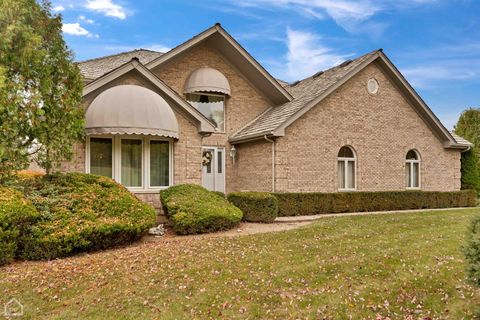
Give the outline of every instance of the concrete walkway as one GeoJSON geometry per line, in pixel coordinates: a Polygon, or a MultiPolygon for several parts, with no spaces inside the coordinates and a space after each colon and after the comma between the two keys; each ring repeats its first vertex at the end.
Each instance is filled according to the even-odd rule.
{"type": "Polygon", "coordinates": [[[275,223],[282,223],[303,222],[312,221],[328,217],[352,216],[359,215],[367,215],[384,214],[407,213],[421,212],[434,211],[445,211],[465,209],[475,209],[475,207],[457,207],[455,208],[426,209],[401,210],[391,211],[382,211],[362,212],[340,213],[327,214],[323,214],[303,216],[298,216],[278,217],[275,219],[275,223]]]}

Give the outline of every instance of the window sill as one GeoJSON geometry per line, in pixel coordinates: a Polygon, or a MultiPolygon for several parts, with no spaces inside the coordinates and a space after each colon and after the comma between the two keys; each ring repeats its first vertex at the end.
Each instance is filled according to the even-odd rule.
{"type": "Polygon", "coordinates": [[[421,188],[419,187],[406,187],[406,190],[421,190],[421,188]]]}
{"type": "Polygon", "coordinates": [[[157,193],[162,190],[164,190],[168,188],[168,186],[164,186],[166,187],[150,188],[146,189],[140,188],[134,188],[126,187],[128,191],[138,194],[153,194],[157,193]]]}
{"type": "Polygon", "coordinates": [[[354,192],[358,190],[355,188],[351,189],[338,189],[338,192],[354,192]]]}

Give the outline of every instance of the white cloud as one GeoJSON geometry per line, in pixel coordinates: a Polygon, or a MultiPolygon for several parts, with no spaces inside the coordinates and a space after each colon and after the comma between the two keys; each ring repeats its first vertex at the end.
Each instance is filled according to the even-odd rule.
{"type": "Polygon", "coordinates": [[[428,88],[434,86],[440,82],[472,79],[480,76],[480,72],[477,68],[473,67],[467,63],[464,65],[456,63],[443,62],[437,61],[438,65],[424,65],[416,67],[406,68],[401,71],[413,86],[420,88],[428,88]]]}
{"type": "Polygon", "coordinates": [[[262,8],[262,9],[274,7],[285,9],[298,11],[300,9],[302,13],[317,19],[324,19],[325,14],[334,20],[340,26],[349,32],[353,33],[362,32],[373,32],[375,37],[385,29],[385,23],[372,23],[364,30],[357,27],[381,12],[392,11],[397,11],[424,5],[430,5],[437,2],[437,0],[404,0],[400,1],[396,0],[244,0],[242,1],[230,0],[231,3],[245,8],[262,8]],[[372,29],[378,27],[377,31],[372,29]]]}
{"type": "Polygon", "coordinates": [[[327,46],[322,43],[320,36],[309,32],[287,29],[287,42],[288,52],[286,56],[286,61],[287,69],[285,74],[281,75],[288,80],[297,80],[311,75],[321,70],[327,69],[342,62],[347,59],[348,55],[339,54],[327,46]]]}
{"type": "Polygon", "coordinates": [[[149,45],[142,47],[148,50],[156,51],[165,53],[166,52],[170,51],[173,48],[159,44],[151,44],[153,45],[149,45]]]}
{"type": "Polygon", "coordinates": [[[61,12],[65,10],[65,8],[63,6],[59,5],[60,6],[56,6],[51,9],[55,12],[61,12]]]}
{"type": "Polygon", "coordinates": [[[126,18],[127,15],[125,9],[120,5],[115,3],[111,0],[87,0],[85,7],[90,10],[104,14],[106,16],[114,17],[122,20],[126,18]]]}
{"type": "Polygon", "coordinates": [[[79,20],[83,21],[83,22],[88,24],[92,24],[95,22],[91,19],[89,19],[82,15],[80,15],[79,18],[79,20]]]}
{"type": "Polygon", "coordinates": [[[95,34],[93,34],[84,28],[78,23],[64,23],[62,27],[62,31],[66,34],[77,36],[84,36],[96,38],[99,38],[99,35],[95,34]]]}

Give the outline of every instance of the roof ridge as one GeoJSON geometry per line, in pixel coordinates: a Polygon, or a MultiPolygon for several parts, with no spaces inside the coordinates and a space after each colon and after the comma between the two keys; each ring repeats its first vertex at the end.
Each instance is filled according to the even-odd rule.
{"type": "Polygon", "coordinates": [[[338,64],[327,69],[321,70],[318,71],[311,75],[299,80],[294,81],[293,83],[297,82],[297,84],[298,84],[306,80],[316,78],[328,72],[338,68],[343,67],[355,61],[367,56],[378,52],[382,52],[384,50],[381,48],[374,50],[359,56],[353,59],[347,59],[338,64]],[[348,64],[345,63],[349,62],[348,63],[348,64]]]}
{"type": "Polygon", "coordinates": [[[141,51],[146,51],[158,53],[163,54],[163,52],[152,50],[150,49],[139,48],[131,50],[103,56],[89,59],[81,61],[78,61],[79,64],[89,62],[103,59],[108,58],[119,56],[130,53],[141,51]]]}

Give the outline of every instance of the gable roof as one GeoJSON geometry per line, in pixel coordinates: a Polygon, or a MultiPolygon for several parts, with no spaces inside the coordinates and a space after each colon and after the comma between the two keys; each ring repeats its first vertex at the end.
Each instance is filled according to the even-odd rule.
{"type": "Polygon", "coordinates": [[[134,50],[120,53],[87,60],[79,62],[78,65],[82,74],[87,81],[89,80],[91,81],[113,70],[130,61],[134,57],[138,58],[141,63],[145,64],[157,58],[164,53],[151,50],[143,49],[136,49],[134,50]]]}
{"type": "Polygon", "coordinates": [[[84,97],[130,71],[135,70],[137,71],[148,80],[157,88],[169,99],[173,101],[176,107],[176,110],[180,112],[197,123],[199,132],[206,133],[212,133],[216,131],[215,126],[204,116],[199,111],[186,101],[172,89],[148,69],[136,58],[132,58],[131,60],[98,78],[84,87],[83,92],[84,97]]]}
{"type": "Polygon", "coordinates": [[[230,140],[235,142],[262,136],[265,135],[283,136],[285,133],[278,130],[281,126],[292,121],[296,113],[303,110],[307,104],[323,94],[330,88],[337,84],[350,72],[363,63],[369,63],[375,55],[377,51],[375,51],[358,58],[345,65],[340,65],[327,70],[321,74],[318,73],[301,81],[294,82],[286,88],[294,98],[292,101],[279,106],[275,106],[268,109],[251,122],[242,128],[233,135],[230,140]]]}
{"type": "Polygon", "coordinates": [[[401,89],[407,99],[413,106],[415,110],[443,143],[445,148],[455,148],[464,149],[470,146],[469,142],[460,137],[455,138],[443,125],[403,76],[380,49],[379,49],[352,60],[348,60],[337,66],[292,84],[286,88],[294,98],[292,101],[268,109],[235,133],[229,139],[231,143],[237,143],[259,139],[265,136],[273,137],[285,135],[285,129],[296,120],[371,63],[377,61],[401,89]]]}
{"type": "Polygon", "coordinates": [[[166,64],[191,48],[202,43],[207,43],[227,58],[228,61],[242,73],[253,86],[263,93],[273,104],[278,105],[289,101],[293,98],[285,88],[261,65],[228,33],[218,23],[162,55],[147,63],[146,67],[150,69],[166,64]]]}

